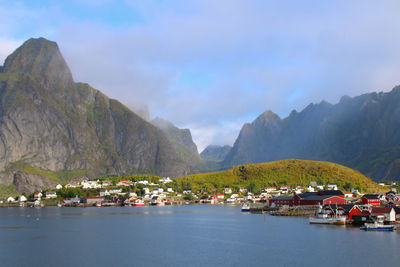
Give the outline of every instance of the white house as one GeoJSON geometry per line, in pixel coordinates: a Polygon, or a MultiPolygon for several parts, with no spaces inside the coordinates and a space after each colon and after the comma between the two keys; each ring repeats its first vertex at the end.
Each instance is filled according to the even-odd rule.
{"type": "Polygon", "coordinates": [[[99,193],[100,196],[103,197],[111,195],[110,194],[110,193],[106,188],[105,190],[101,190],[99,193]]]}
{"type": "Polygon", "coordinates": [[[347,198],[352,198],[353,197],[353,193],[349,192],[344,192],[344,197],[347,198]]]}
{"type": "Polygon", "coordinates": [[[264,191],[268,193],[274,191],[278,190],[277,189],[277,187],[264,187],[264,191]]]}
{"type": "Polygon", "coordinates": [[[60,184],[57,184],[55,188],[58,190],[62,189],[64,187],[60,184]]]}
{"type": "Polygon", "coordinates": [[[148,183],[148,181],[146,180],[141,180],[136,182],[139,184],[147,185],[148,183]]]}
{"type": "Polygon", "coordinates": [[[231,194],[232,192],[231,188],[225,188],[224,191],[225,194],[231,194]]]}
{"type": "Polygon", "coordinates": [[[35,192],[34,195],[34,200],[41,200],[41,199],[43,195],[41,192],[35,192]]]}
{"type": "Polygon", "coordinates": [[[115,185],[119,187],[121,186],[125,186],[126,187],[134,185],[134,183],[130,180],[121,180],[115,185]]]}
{"type": "Polygon", "coordinates": [[[330,190],[338,190],[337,184],[333,183],[328,183],[327,185],[327,189],[330,190]]]}
{"type": "Polygon", "coordinates": [[[359,195],[360,193],[358,189],[352,188],[351,190],[351,194],[352,193],[356,195],[359,195]]]}
{"type": "Polygon", "coordinates": [[[153,189],[151,193],[151,194],[156,195],[160,194],[159,193],[158,189],[153,189]]]}
{"type": "Polygon", "coordinates": [[[244,187],[242,187],[238,190],[242,193],[247,193],[248,191],[248,189],[244,187]]]}
{"type": "Polygon", "coordinates": [[[96,181],[91,181],[85,180],[81,182],[82,188],[85,189],[95,189],[100,188],[103,186],[96,181]]]}
{"type": "Polygon", "coordinates": [[[159,180],[159,182],[164,184],[172,182],[172,178],[171,180],[168,176],[167,178],[163,178],[159,180]]]}
{"type": "Polygon", "coordinates": [[[120,188],[111,188],[113,189],[109,189],[109,193],[112,194],[118,194],[122,192],[122,189],[120,188]]]}
{"type": "Polygon", "coordinates": [[[171,192],[169,193],[174,192],[172,188],[171,187],[167,187],[167,192],[171,192]]]}
{"type": "Polygon", "coordinates": [[[320,184],[316,186],[317,189],[322,190],[324,189],[324,186],[320,184]]]}
{"type": "Polygon", "coordinates": [[[57,198],[56,192],[46,192],[46,199],[48,199],[57,198]]]}
{"type": "Polygon", "coordinates": [[[311,186],[311,185],[307,185],[309,186],[306,186],[306,189],[310,192],[314,192],[314,187],[311,186]]]}
{"type": "Polygon", "coordinates": [[[27,199],[24,195],[20,195],[22,196],[19,196],[18,200],[19,202],[23,202],[27,201],[27,199]]]}
{"type": "Polygon", "coordinates": [[[79,182],[73,181],[65,185],[65,188],[75,188],[79,187],[79,182]]]}
{"type": "Polygon", "coordinates": [[[15,202],[15,198],[11,196],[7,198],[6,201],[9,202],[15,202]]]}
{"type": "Polygon", "coordinates": [[[149,194],[150,192],[149,188],[143,188],[144,194],[149,194]]]}
{"type": "Polygon", "coordinates": [[[188,194],[192,192],[193,191],[189,189],[185,189],[184,191],[183,189],[183,194],[188,194]]]}

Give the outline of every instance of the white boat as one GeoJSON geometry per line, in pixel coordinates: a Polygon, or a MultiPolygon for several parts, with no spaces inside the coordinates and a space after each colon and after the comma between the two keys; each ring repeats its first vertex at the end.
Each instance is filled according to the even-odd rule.
{"type": "Polygon", "coordinates": [[[241,211],[244,212],[249,212],[250,210],[250,204],[246,202],[246,203],[243,204],[241,208],[241,211]]]}
{"type": "Polygon", "coordinates": [[[373,223],[365,223],[360,229],[368,231],[392,231],[394,230],[394,226],[392,225],[385,225],[384,222],[385,217],[381,215],[378,215],[376,219],[373,223]]]}
{"type": "Polygon", "coordinates": [[[312,224],[328,224],[341,225],[345,225],[346,221],[346,217],[345,216],[341,216],[337,214],[336,214],[333,216],[328,216],[330,215],[326,212],[322,212],[322,207],[319,207],[319,208],[315,216],[313,216],[309,217],[309,223],[312,224]]]}
{"type": "Polygon", "coordinates": [[[138,199],[134,202],[133,206],[144,206],[145,205],[143,200],[142,199],[138,199]]]}

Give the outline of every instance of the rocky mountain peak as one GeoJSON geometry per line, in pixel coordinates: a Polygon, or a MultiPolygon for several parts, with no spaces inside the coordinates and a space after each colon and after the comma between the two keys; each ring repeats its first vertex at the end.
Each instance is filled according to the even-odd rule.
{"type": "Polygon", "coordinates": [[[18,48],[5,60],[4,69],[4,73],[9,73],[28,74],[47,88],[68,87],[73,84],[73,80],[71,72],[59,50],[57,43],[48,40],[44,38],[31,38],[18,48]]]}

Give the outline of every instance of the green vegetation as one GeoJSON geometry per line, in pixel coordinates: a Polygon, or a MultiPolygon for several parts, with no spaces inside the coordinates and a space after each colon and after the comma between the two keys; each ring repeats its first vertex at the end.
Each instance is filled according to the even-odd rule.
{"type": "Polygon", "coordinates": [[[208,191],[215,190],[222,192],[225,187],[248,187],[253,193],[258,193],[266,186],[270,186],[289,185],[293,186],[298,185],[308,185],[312,181],[325,185],[328,183],[336,183],[340,189],[347,190],[353,188],[357,188],[362,192],[376,192],[383,189],[370,179],[359,172],[341,165],[333,163],[317,161],[288,159],[284,160],[266,163],[240,165],[232,169],[218,172],[189,175],[175,179],[178,190],[181,190],[190,188],[195,191],[202,190],[208,191]]]}
{"type": "Polygon", "coordinates": [[[15,185],[7,185],[9,186],[0,185],[0,198],[5,198],[10,196],[14,196],[15,197],[21,194],[16,190],[16,189],[15,185]]]}

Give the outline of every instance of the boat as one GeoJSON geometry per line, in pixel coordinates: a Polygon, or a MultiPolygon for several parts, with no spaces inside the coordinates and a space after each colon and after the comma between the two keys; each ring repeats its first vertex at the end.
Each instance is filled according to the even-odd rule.
{"type": "Polygon", "coordinates": [[[249,212],[250,210],[250,204],[246,202],[246,203],[243,204],[241,208],[241,211],[244,212],[249,212]]]}
{"type": "Polygon", "coordinates": [[[330,216],[327,212],[322,212],[322,207],[320,206],[315,216],[313,216],[309,217],[309,223],[312,224],[328,224],[341,225],[345,225],[346,221],[346,217],[345,216],[341,216],[336,213],[334,216],[330,216]]]}
{"type": "Polygon", "coordinates": [[[142,199],[139,199],[135,200],[135,201],[133,205],[134,206],[144,206],[145,205],[143,200],[142,199]]]}
{"type": "Polygon", "coordinates": [[[385,217],[382,215],[378,215],[374,221],[373,223],[366,223],[361,227],[360,228],[361,230],[370,231],[392,231],[394,230],[394,226],[392,225],[385,225],[384,222],[385,217]]]}
{"type": "Polygon", "coordinates": [[[163,199],[159,196],[152,196],[154,197],[150,200],[150,204],[156,206],[163,206],[165,205],[163,199]]]}

